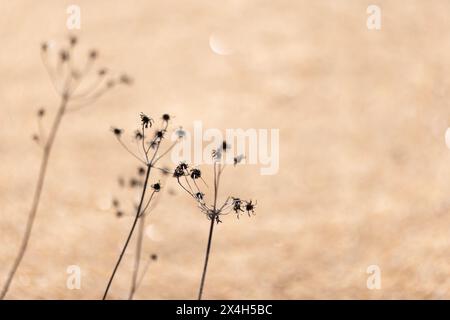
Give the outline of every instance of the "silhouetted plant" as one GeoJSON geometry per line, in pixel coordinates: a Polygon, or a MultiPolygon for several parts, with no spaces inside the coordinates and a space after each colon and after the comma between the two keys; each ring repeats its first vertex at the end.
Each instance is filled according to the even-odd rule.
{"type": "MultiPolygon", "coordinates": [[[[198,296],[198,300],[201,300],[206,276],[207,269],[211,248],[214,225],[222,222],[220,218],[223,216],[233,212],[239,217],[242,213],[247,213],[249,217],[254,214],[256,204],[252,200],[248,201],[235,197],[229,196],[220,206],[218,203],[218,195],[221,177],[226,165],[225,158],[225,154],[229,148],[228,144],[224,141],[221,146],[214,150],[212,154],[213,164],[213,185],[214,191],[212,200],[212,204],[207,204],[205,194],[197,181],[201,180],[203,184],[207,187],[206,183],[203,179],[201,170],[197,168],[192,168],[184,162],[179,164],[176,168],[173,175],[176,179],[180,187],[194,199],[200,210],[210,221],[210,226],[203,270],[201,278],[198,296]]],[[[234,158],[234,165],[236,165],[243,159],[242,155],[234,158]]]]}
{"type": "MultiPolygon", "coordinates": [[[[103,296],[103,300],[105,300],[118,268],[122,260],[134,231],[139,220],[141,221],[140,234],[137,244],[138,246],[135,259],[135,265],[129,298],[132,298],[137,288],[142,239],[142,235],[145,222],[144,218],[155,194],[161,191],[162,187],[161,183],[157,182],[149,185],[149,179],[151,171],[154,168],[163,172],[167,170],[156,166],[159,161],[172,150],[178,141],[173,142],[162,154],[158,155],[161,144],[166,135],[170,119],[168,114],[162,115],[162,127],[153,131],[153,136],[148,135],[148,129],[152,128],[154,123],[154,119],[141,112],[140,117],[141,126],[139,130],[135,131],[134,138],[138,144],[138,150],[141,153],[135,153],[122,141],[123,130],[118,128],[112,128],[112,132],[118,141],[125,150],[136,159],[143,164],[144,168],[139,170],[139,174],[145,178],[130,180],[130,185],[142,187],[140,200],[137,206],[133,222],[121,252],[110,277],[103,296]],[[147,200],[146,198],[146,192],[149,186],[152,190],[147,200]]],[[[180,139],[182,135],[178,135],[180,139]]]]}
{"type": "MultiPolygon", "coordinates": [[[[149,266],[152,261],[156,261],[156,254],[147,255],[147,262],[139,277],[141,258],[143,254],[143,238],[146,220],[146,216],[156,208],[162,196],[159,196],[154,199],[152,203],[148,208],[144,208],[143,212],[138,219],[139,223],[137,233],[135,254],[133,272],[128,300],[131,300],[138,289],[140,284],[144,278],[149,266]]],[[[145,167],[139,166],[136,171],[136,174],[129,179],[128,189],[134,193],[135,189],[143,186],[143,180],[146,172],[145,167]]],[[[122,204],[117,198],[113,198],[112,205],[115,211],[116,217],[120,218],[126,216],[134,216],[134,214],[127,214],[128,210],[125,211],[122,204]]],[[[161,180],[151,186],[155,191],[160,190],[165,184],[166,178],[171,173],[169,168],[161,168],[161,180]]],[[[119,179],[119,186],[124,187],[123,179],[119,179]]],[[[136,202],[133,207],[136,212],[138,205],[136,202]]]]}
{"type": "Polygon", "coordinates": [[[98,58],[98,51],[92,50],[88,53],[86,61],[82,67],[76,65],[74,61],[74,53],[78,40],[75,36],[71,36],[66,46],[57,52],[56,59],[52,59],[51,54],[55,49],[46,42],[41,45],[41,57],[53,85],[60,98],[59,106],[53,121],[48,135],[45,134],[41,119],[46,115],[46,110],[42,108],[38,110],[37,114],[39,129],[39,133],[32,136],[33,139],[43,150],[37,183],[35,189],[31,209],[28,216],[24,233],[17,255],[9,272],[5,283],[0,294],[0,300],[5,297],[26,251],[39,204],[47,169],[50,154],[59,128],[63,118],[68,112],[77,110],[90,105],[112,88],[117,84],[124,84],[129,85],[133,81],[126,75],[122,75],[117,78],[109,77],[105,68],[101,68],[95,71],[94,81],[88,85],[85,80],[92,76],[92,72],[98,58]]]}

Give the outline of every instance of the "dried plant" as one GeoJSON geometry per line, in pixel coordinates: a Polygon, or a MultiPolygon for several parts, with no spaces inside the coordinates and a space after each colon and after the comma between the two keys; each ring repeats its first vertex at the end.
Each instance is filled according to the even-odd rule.
{"type": "Polygon", "coordinates": [[[10,270],[5,283],[0,294],[0,299],[4,299],[8,291],[17,270],[23,258],[27,248],[39,204],[47,169],[50,154],[60,125],[63,118],[68,112],[75,111],[90,105],[96,101],[117,84],[124,84],[129,85],[132,81],[127,75],[123,74],[117,78],[108,76],[107,68],[101,68],[95,71],[93,69],[98,59],[98,52],[92,49],[88,54],[84,65],[81,67],[75,64],[74,57],[74,52],[79,40],[74,36],[70,36],[67,45],[56,53],[53,46],[48,43],[41,44],[41,55],[43,63],[47,71],[51,81],[60,99],[59,106],[47,136],[43,129],[42,118],[46,115],[46,110],[42,108],[38,110],[37,115],[39,127],[39,134],[33,135],[33,140],[37,142],[42,149],[42,158],[30,212],[29,212],[21,244],[16,257],[10,270]],[[91,83],[88,83],[89,78],[95,80],[91,83]]]}
{"type": "MultiPolygon", "coordinates": [[[[113,127],[112,131],[120,144],[127,152],[144,165],[143,170],[138,171],[144,178],[142,182],[140,179],[133,181],[142,188],[141,194],[132,225],[127,237],[124,245],[109,280],[103,296],[103,301],[107,297],[109,290],[118,268],[122,260],[134,231],[139,220],[141,221],[139,229],[139,238],[137,242],[138,247],[136,252],[135,261],[135,265],[129,298],[132,298],[136,290],[138,283],[138,276],[141,250],[143,229],[145,224],[144,218],[155,194],[161,192],[162,186],[160,182],[149,185],[150,172],[153,168],[167,173],[167,170],[156,166],[161,159],[171,151],[178,141],[174,141],[165,151],[158,155],[161,144],[167,133],[169,122],[171,118],[169,114],[162,115],[162,123],[161,128],[153,131],[153,135],[148,134],[154,123],[154,119],[141,112],[140,117],[140,129],[135,131],[134,135],[134,139],[137,144],[138,153],[133,152],[122,140],[123,130],[119,128],[113,127]],[[152,189],[150,195],[146,198],[146,194],[148,187],[152,189]]],[[[182,138],[181,133],[177,137],[182,138]]]]}
{"type": "MultiPolygon", "coordinates": [[[[254,214],[254,210],[256,205],[252,200],[248,201],[235,197],[229,196],[220,206],[218,203],[218,196],[221,176],[226,166],[225,157],[225,153],[229,150],[229,146],[225,141],[212,153],[213,165],[213,174],[214,178],[213,185],[214,191],[212,200],[212,204],[207,204],[205,194],[200,186],[208,187],[206,183],[203,179],[201,170],[197,168],[191,168],[185,163],[181,163],[177,166],[173,175],[176,179],[179,185],[185,192],[189,194],[196,203],[201,212],[210,220],[210,225],[207,245],[205,254],[205,258],[198,296],[198,300],[201,300],[204,286],[207,269],[211,248],[214,225],[222,222],[220,217],[233,213],[237,215],[237,219],[242,213],[247,213],[249,217],[254,214]],[[202,183],[197,182],[201,180],[202,183]]],[[[241,155],[234,158],[234,165],[237,165],[243,158],[241,155]]]]}
{"type": "MultiPolygon", "coordinates": [[[[162,195],[156,197],[152,203],[148,208],[144,208],[144,214],[141,214],[138,220],[139,222],[137,233],[134,264],[129,296],[128,299],[132,300],[134,296],[146,274],[151,262],[158,260],[156,254],[147,255],[147,262],[142,271],[139,277],[141,258],[143,254],[143,238],[146,221],[146,216],[150,214],[157,206],[162,195]]],[[[135,175],[129,178],[128,181],[127,189],[134,192],[136,188],[141,188],[143,185],[143,177],[146,171],[143,166],[139,166],[136,171],[135,175]]],[[[117,218],[121,218],[125,216],[134,216],[134,214],[127,214],[128,210],[123,209],[123,201],[119,201],[116,196],[112,201],[112,205],[114,209],[117,218]]],[[[159,184],[159,188],[164,185],[167,177],[171,173],[169,168],[161,168],[161,178],[157,183],[159,184]]],[[[123,178],[119,178],[119,187],[125,187],[126,184],[123,178]]],[[[137,210],[138,204],[134,202],[134,210],[137,210]]]]}

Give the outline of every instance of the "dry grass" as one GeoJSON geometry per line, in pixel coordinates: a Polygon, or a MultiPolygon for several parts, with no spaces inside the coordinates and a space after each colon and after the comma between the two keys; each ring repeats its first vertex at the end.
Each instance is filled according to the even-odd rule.
{"type": "MultiPolygon", "coordinates": [[[[257,217],[225,222],[215,230],[212,255],[204,298],[292,298],[449,298],[450,151],[444,145],[444,133],[449,124],[449,56],[450,4],[444,0],[399,2],[379,1],[383,13],[382,31],[375,32],[365,29],[366,4],[359,1],[213,1],[115,2],[105,1],[79,1],[82,11],[82,28],[79,34],[85,44],[97,43],[104,63],[130,73],[136,81],[134,88],[117,91],[96,103],[96,107],[68,116],[57,139],[31,244],[8,297],[13,298],[99,299],[131,222],[117,219],[107,205],[114,194],[117,174],[131,162],[111,136],[110,125],[132,127],[140,110],[156,116],[165,112],[176,115],[175,124],[182,124],[188,129],[193,120],[202,119],[205,127],[238,128],[280,128],[281,147],[279,175],[260,177],[258,167],[241,167],[223,179],[221,188],[227,195],[231,189],[244,198],[258,198],[257,217]],[[231,56],[218,56],[209,49],[208,39],[212,32],[222,33],[236,51],[231,56]],[[82,290],[66,290],[66,266],[77,263],[83,271],[82,290]],[[382,269],[382,291],[367,290],[365,268],[377,263],[382,269]],[[236,183],[232,176],[240,176],[249,184],[236,183]]],[[[18,245],[34,187],[40,154],[30,138],[36,127],[34,110],[41,104],[55,111],[57,101],[39,59],[39,44],[43,39],[65,37],[66,2],[1,2],[0,36],[2,40],[0,94],[0,275],[6,275],[18,245]]],[[[196,298],[208,226],[205,219],[171,181],[175,196],[167,195],[150,220],[154,228],[144,246],[148,253],[156,251],[160,258],[148,274],[135,298],[196,298]]],[[[133,261],[131,250],[112,286],[111,298],[127,298],[133,261]]]]}

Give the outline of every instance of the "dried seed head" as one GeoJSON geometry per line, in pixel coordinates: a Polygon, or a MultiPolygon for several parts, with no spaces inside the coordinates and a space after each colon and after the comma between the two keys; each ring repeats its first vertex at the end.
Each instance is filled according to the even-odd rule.
{"type": "Polygon", "coordinates": [[[39,140],[39,136],[37,134],[33,134],[32,136],[32,140],[36,142],[40,141],[39,140]]]}
{"type": "Polygon", "coordinates": [[[124,181],[123,177],[119,177],[118,180],[118,184],[120,187],[124,187],[125,185],[125,179],[124,181]]]}
{"type": "Polygon", "coordinates": [[[127,85],[131,85],[133,81],[132,80],[128,75],[124,74],[122,74],[119,79],[119,81],[123,84],[127,85]]]}
{"type": "Polygon", "coordinates": [[[142,140],[143,138],[143,136],[140,130],[136,130],[135,133],[134,137],[135,137],[136,140],[142,140]]]}
{"type": "Polygon", "coordinates": [[[204,193],[198,192],[196,194],[196,198],[199,200],[203,200],[204,196],[204,193]]]}
{"type": "Polygon", "coordinates": [[[191,178],[195,180],[196,179],[202,178],[201,177],[201,171],[198,169],[192,169],[190,174],[191,178]]]}
{"type": "Polygon", "coordinates": [[[115,198],[113,198],[112,203],[113,207],[118,208],[119,206],[119,200],[115,198]]]}
{"type": "Polygon", "coordinates": [[[161,189],[161,185],[158,181],[158,183],[152,184],[151,187],[155,192],[159,192],[161,189]]]}
{"type": "Polygon", "coordinates": [[[254,213],[254,209],[256,205],[256,203],[252,203],[252,200],[250,200],[250,201],[246,203],[245,207],[245,211],[246,210],[248,214],[253,213],[254,213]]]}
{"type": "Polygon", "coordinates": [[[243,212],[243,209],[241,208],[242,202],[243,201],[238,198],[233,198],[233,203],[232,201],[233,207],[233,209],[236,213],[243,212]]]}
{"type": "Polygon", "coordinates": [[[163,114],[162,119],[167,122],[169,121],[171,117],[170,116],[169,114],[163,114]]]}
{"type": "Polygon", "coordinates": [[[89,53],[89,58],[93,60],[95,60],[98,56],[98,52],[94,49],[92,49],[89,53]]]}
{"type": "Polygon", "coordinates": [[[112,127],[111,130],[117,138],[120,138],[123,132],[123,129],[118,128],[116,127],[112,127]]]}
{"type": "Polygon", "coordinates": [[[158,258],[157,254],[152,254],[151,253],[150,258],[152,261],[156,261],[158,258]]]}
{"type": "Polygon", "coordinates": [[[188,167],[186,163],[180,163],[175,169],[173,176],[177,178],[184,176],[188,167]]]}
{"type": "Polygon", "coordinates": [[[245,158],[244,155],[239,155],[235,157],[234,158],[234,166],[236,166],[238,164],[245,158]]]}
{"type": "Polygon", "coordinates": [[[120,218],[120,217],[124,216],[124,215],[123,211],[119,210],[117,210],[116,213],[116,217],[120,218]]]}
{"type": "Polygon", "coordinates": [[[99,76],[103,76],[107,74],[107,70],[106,68],[102,68],[98,70],[98,74],[99,76]]]}
{"type": "Polygon", "coordinates": [[[59,54],[60,58],[61,61],[64,62],[68,61],[70,59],[70,55],[69,55],[68,51],[64,50],[61,50],[59,54]]]}
{"type": "Polygon", "coordinates": [[[144,167],[139,167],[138,170],[138,175],[142,176],[145,175],[146,171],[144,167]]]}
{"type": "Polygon", "coordinates": [[[140,116],[142,124],[145,128],[151,127],[153,122],[153,119],[149,117],[143,113],[141,111],[140,116]]]}
{"type": "Polygon", "coordinates": [[[184,163],[186,162],[181,162],[179,165],[179,167],[183,169],[183,170],[187,170],[188,168],[188,164],[184,163]]]}
{"type": "Polygon", "coordinates": [[[43,117],[45,114],[45,110],[44,108],[40,108],[37,113],[38,117],[43,117]]]}
{"type": "Polygon", "coordinates": [[[69,37],[69,42],[72,47],[76,45],[78,41],[77,37],[73,35],[69,37]]]}
{"type": "Polygon", "coordinates": [[[164,137],[164,132],[163,130],[159,130],[155,132],[155,137],[161,139],[164,137]]]}
{"type": "Polygon", "coordinates": [[[42,52],[46,52],[48,48],[48,44],[46,42],[42,42],[41,45],[41,50],[42,52]]]}
{"type": "Polygon", "coordinates": [[[116,82],[113,80],[109,80],[108,82],[107,80],[106,86],[107,88],[111,88],[115,86],[116,82]]]}

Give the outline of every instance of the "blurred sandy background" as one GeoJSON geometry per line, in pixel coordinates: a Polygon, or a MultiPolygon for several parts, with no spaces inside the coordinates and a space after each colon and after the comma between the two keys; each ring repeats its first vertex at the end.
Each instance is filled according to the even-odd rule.
{"type": "MultiPolygon", "coordinates": [[[[280,128],[280,172],[275,176],[261,176],[256,165],[227,170],[221,192],[258,200],[257,215],[253,218],[228,216],[216,230],[204,297],[211,299],[281,299],[326,298],[341,299],[418,298],[435,299],[450,298],[450,215],[450,152],[445,145],[444,132],[450,124],[449,1],[375,1],[382,8],[382,30],[373,32],[366,28],[366,8],[372,1],[107,1],[76,1],[81,8],[80,53],[92,47],[99,48],[101,64],[115,71],[129,73],[136,82],[131,88],[118,88],[87,109],[67,116],[57,137],[30,246],[7,298],[15,299],[100,299],[132,220],[128,218],[117,219],[108,207],[111,196],[120,195],[116,177],[134,173],[137,163],[120,148],[109,131],[111,124],[133,131],[141,110],[157,118],[165,112],[175,115],[174,124],[190,129],[194,120],[202,120],[205,128],[280,128]],[[66,289],[66,267],[79,264],[82,271],[82,290],[66,289]],[[366,267],[379,264],[382,274],[382,290],[366,289],[366,267]],[[208,44],[211,34],[234,53],[225,56],[214,53],[208,44]]],[[[6,276],[16,252],[30,205],[41,153],[30,138],[37,128],[35,113],[40,105],[54,112],[58,101],[39,58],[41,40],[65,41],[66,7],[74,1],[1,1],[0,38],[0,286],[6,276]]],[[[159,206],[148,219],[152,233],[145,241],[145,253],[157,253],[160,259],[151,268],[135,298],[144,299],[196,299],[209,223],[173,182],[165,186],[176,191],[176,195],[163,194],[159,206]]],[[[112,287],[110,298],[127,298],[134,251],[130,250],[112,287]]]]}

